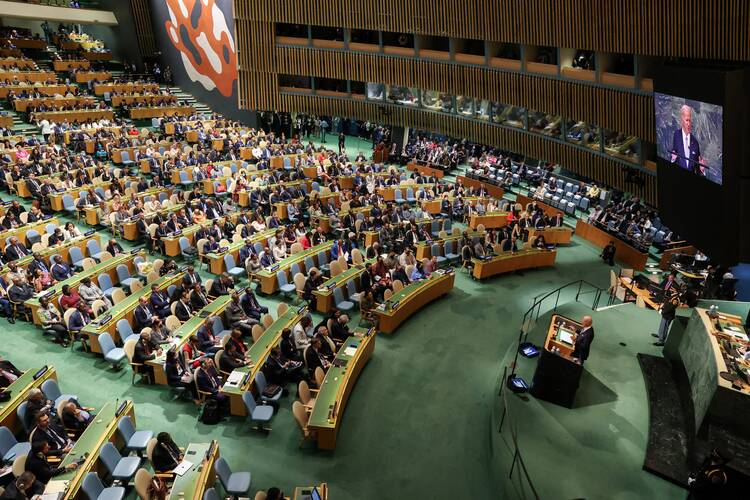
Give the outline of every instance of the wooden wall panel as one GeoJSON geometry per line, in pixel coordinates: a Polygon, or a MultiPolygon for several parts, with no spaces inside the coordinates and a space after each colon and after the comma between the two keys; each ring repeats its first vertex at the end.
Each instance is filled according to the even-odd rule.
{"type": "Polygon", "coordinates": [[[133,17],[135,32],[139,49],[139,52],[142,57],[150,57],[156,54],[156,45],[150,13],[150,9],[148,0],[131,0],[131,10],[133,17]]]}
{"type": "Polygon", "coordinates": [[[653,97],[631,93],[575,82],[557,80],[539,76],[502,72],[476,67],[458,68],[452,64],[424,61],[416,61],[392,57],[288,47],[277,47],[273,72],[281,74],[351,79],[357,81],[387,83],[464,95],[547,112],[598,124],[606,128],[645,138],[654,137],[653,112],[653,97]]]}
{"type": "Polygon", "coordinates": [[[625,181],[626,171],[622,163],[546,137],[463,119],[459,117],[394,106],[385,106],[389,116],[383,115],[382,107],[373,103],[313,96],[284,94],[279,97],[277,109],[287,111],[303,111],[316,114],[344,116],[399,126],[405,126],[442,133],[454,137],[464,137],[470,140],[495,146],[534,158],[559,164],[568,170],[635,194],[652,204],[657,203],[656,178],[650,175],[642,174],[645,183],[642,187],[625,181]]]}
{"type": "Polygon", "coordinates": [[[269,22],[284,22],[379,30],[398,31],[539,45],[546,45],[647,55],[737,60],[750,60],[750,3],[746,0],[602,0],[591,2],[576,0],[411,0],[407,3],[400,0],[235,0],[236,17],[269,22]]]}

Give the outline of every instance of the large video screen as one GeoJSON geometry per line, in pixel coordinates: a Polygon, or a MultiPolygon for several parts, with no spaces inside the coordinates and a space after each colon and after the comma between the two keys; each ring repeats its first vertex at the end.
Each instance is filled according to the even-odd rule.
{"type": "Polygon", "coordinates": [[[721,106],[660,93],[654,93],[657,155],[664,160],[678,167],[703,177],[717,184],[722,184],[723,110],[721,106]]]}

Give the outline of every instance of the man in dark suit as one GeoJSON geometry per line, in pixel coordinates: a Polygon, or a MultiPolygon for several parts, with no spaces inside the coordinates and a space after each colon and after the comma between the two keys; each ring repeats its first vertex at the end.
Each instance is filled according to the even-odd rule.
{"type": "Polygon", "coordinates": [[[50,270],[48,266],[44,261],[41,256],[38,252],[33,252],[33,259],[28,265],[28,269],[34,276],[37,270],[41,270],[43,272],[49,272],[50,270]]]}
{"type": "Polygon", "coordinates": [[[53,259],[54,261],[51,267],[51,273],[54,279],[58,281],[62,281],[67,279],[71,277],[73,273],[69,265],[65,263],[60,255],[55,255],[53,259]]]}
{"type": "Polygon", "coordinates": [[[322,345],[320,338],[316,337],[311,342],[310,346],[307,347],[304,352],[304,357],[306,365],[307,365],[310,377],[314,380],[314,374],[317,367],[321,367],[325,372],[329,365],[328,361],[323,356],[320,352],[322,345]]]}
{"type": "Polygon", "coordinates": [[[83,328],[89,323],[91,322],[91,317],[88,312],[86,303],[82,300],[78,305],[76,311],[72,313],[69,319],[69,326],[68,328],[70,332],[76,334],[77,337],[83,328]]]}
{"type": "Polygon", "coordinates": [[[592,324],[592,318],[589,316],[584,316],[582,320],[582,327],[578,332],[575,339],[575,345],[573,353],[570,355],[574,358],[577,359],[580,364],[583,364],[589,355],[591,345],[594,339],[594,330],[592,324]]]}
{"type": "Polygon", "coordinates": [[[165,318],[171,314],[170,303],[166,293],[161,291],[158,286],[154,284],[151,288],[152,292],[150,299],[151,304],[153,309],[160,318],[165,318]]]}
{"type": "Polygon", "coordinates": [[[156,314],[151,307],[148,300],[144,295],[139,298],[139,303],[134,312],[136,331],[140,331],[144,328],[148,327],[152,327],[156,314]]]}
{"type": "Polygon", "coordinates": [[[180,300],[176,303],[175,308],[175,315],[180,321],[184,322],[189,320],[193,314],[192,307],[189,300],[187,291],[183,291],[181,295],[180,300]]]}
{"type": "Polygon", "coordinates": [[[201,284],[202,280],[200,276],[194,271],[194,266],[190,265],[187,269],[182,281],[184,288],[189,290],[193,288],[195,284],[201,284]]]}
{"type": "Polygon", "coordinates": [[[9,244],[5,250],[6,259],[9,261],[13,261],[18,259],[28,254],[29,252],[25,245],[19,242],[17,237],[13,236],[10,240],[9,244]]]}
{"type": "Polygon", "coordinates": [[[268,313],[268,308],[260,304],[251,288],[247,287],[240,303],[245,314],[249,317],[260,321],[262,315],[268,313]]]}
{"type": "Polygon", "coordinates": [[[692,108],[687,105],[683,105],[680,111],[680,129],[676,130],[673,135],[673,143],[671,153],[671,162],[676,163],[682,168],[697,174],[705,176],[706,172],[704,159],[701,156],[699,143],[692,133],[692,108]]]}
{"type": "Polygon", "coordinates": [[[202,288],[200,284],[197,284],[192,287],[192,292],[190,295],[190,306],[194,312],[199,311],[208,305],[210,302],[205,292],[202,288]]]}

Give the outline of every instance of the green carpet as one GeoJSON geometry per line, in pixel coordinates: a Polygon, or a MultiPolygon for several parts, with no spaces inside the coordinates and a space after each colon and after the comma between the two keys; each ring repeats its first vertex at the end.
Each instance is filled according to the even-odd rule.
{"type": "MultiPolygon", "coordinates": [[[[197,423],[197,408],[189,402],[173,401],[165,387],[132,385],[130,369],[113,373],[102,359],[90,354],[64,349],[42,338],[39,330],[29,325],[0,323],[2,354],[24,368],[54,364],[63,391],[76,393],[85,404],[99,407],[109,400],[129,398],[135,402],[138,428],[170,432],[180,445],[218,438],[222,454],[235,470],[249,470],[253,473],[252,492],[276,485],[291,494],[294,487],[329,482],[332,499],[435,498],[515,498],[520,495],[507,480],[507,469],[496,465],[507,450],[493,449],[489,433],[496,425],[494,412],[496,384],[506,352],[515,342],[522,317],[535,296],[571,281],[584,279],[606,289],[610,270],[597,259],[598,250],[576,239],[572,245],[559,249],[556,267],[503,276],[480,283],[459,272],[453,292],[420,311],[391,336],[378,336],[374,355],[362,373],[346,408],[335,452],[316,451],[313,446],[298,447],[300,433],[290,411],[296,390],[283,400],[269,436],[254,432],[246,421],[235,417],[214,427],[197,423]]],[[[656,352],[647,333],[655,324],[654,314],[632,308],[628,317],[614,318],[599,328],[590,365],[596,377],[617,396],[614,401],[569,411],[531,400],[524,405],[522,433],[532,435],[524,456],[543,498],[676,498],[684,496],[677,488],[639,470],[646,444],[648,407],[643,383],[634,352],[656,352]],[[639,338],[624,349],[611,343],[625,338],[639,338]]],[[[275,310],[276,300],[261,297],[261,301],[275,310]]]]}

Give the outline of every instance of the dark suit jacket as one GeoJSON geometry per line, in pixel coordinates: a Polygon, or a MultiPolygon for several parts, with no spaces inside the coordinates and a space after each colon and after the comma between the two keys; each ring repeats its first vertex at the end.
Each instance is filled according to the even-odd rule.
{"type": "Polygon", "coordinates": [[[681,129],[677,129],[673,135],[673,144],[671,153],[677,156],[676,162],[681,168],[695,172],[700,174],[700,166],[699,162],[700,156],[700,147],[698,142],[693,133],[691,133],[689,139],[690,143],[689,145],[690,151],[686,152],[684,147],[681,129]]]}
{"type": "Polygon", "coordinates": [[[202,296],[194,292],[190,295],[190,305],[194,312],[200,311],[202,309],[207,306],[209,302],[207,297],[204,293],[202,296]]]}
{"type": "Polygon", "coordinates": [[[54,278],[58,281],[62,281],[70,277],[72,273],[70,268],[67,264],[63,263],[61,264],[54,264],[51,268],[51,273],[54,278]]]}
{"type": "Polygon", "coordinates": [[[16,260],[28,254],[29,253],[24,244],[19,242],[17,246],[8,246],[6,250],[6,256],[7,260],[11,261],[16,260]]]}
{"type": "Polygon", "coordinates": [[[136,331],[139,331],[146,327],[150,327],[152,323],[152,319],[157,315],[149,305],[144,306],[139,305],[135,308],[134,312],[136,331]],[[146,311],[146,309],[151,313],[150,319],[146,311]]]}
{"type": "Polygon", "coordinates": [[[190,319],[193,313],[192,308],[189,310],[187,306],[180,301],[177,301],[175,308],[175,315],[179,320],[184,322],[190,319]]]}
{"type": "Polygon", "coordinates": [[[69,330],[77,332],[86,326],[86,322],[80,310],[76,310],[70,317],[69,322],[69,330]]]}
{"type": "Polygon", "coordinates": [[[195,272],[192,276],[187,273],[184,274],[182,282],[186,289],[192,289],[195,283],[202,283],[202,278],[195,272]]]}
{"type": "Polygon", "coordinates": [[[594,337],[594,330],[592,326],[586,329],[582,329],[577,338],[575,343],[575,347],[571,357],[578,358],[582,362],[588,358],[591,344],[592,344],[594,337]]]}
{"type": "Polygon", "coordinates": [[[314,373],[317,367],[323,368],[322,355],[317,352],[311,346],[305,349],[304,355],[308,370],[311,376],[314,376],[314,373]]]}

